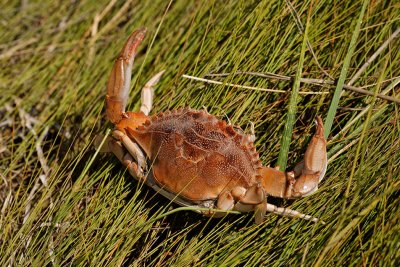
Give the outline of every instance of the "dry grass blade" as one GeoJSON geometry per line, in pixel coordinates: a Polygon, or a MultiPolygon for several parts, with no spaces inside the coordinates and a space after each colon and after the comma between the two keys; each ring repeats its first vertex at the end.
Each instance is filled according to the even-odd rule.
{"type": "MultiPolygon", "coordinates": [[[[252,90],[265,92],[282,93],[289,93],[286,91],[282,90],[278,90],[262,88],[251,86],[239,85],[230,83],[226,83],[218,81],[207,79],[192,76],[184,74],[182,77],[185,78],[212,84],[223,85],[235,88],[252,90]]],[[[299,94],[307,95],[318,94],[327,94],[327,92],[299,92],[299,94]]]]}
{"type": "MultiPolygon", "coordinates": [[[[233,73],[230,73],[209,74],[206,76],[218,77],[222,77],[232,75],[241,75],[241,74],[272,79],[288,81],[294,81],[294,77],[271,73],[248,72],[242,71],[237,71],[233,73]]],[[[320,79],[306,78],[300,78],[300,82],[303,83],[316,85],[324,87],[331,85],[338,85],[333,81],[320,79]]],[[[376,95],[373,92],[357,87],[345,84],[342,88],[355,92],[366,95],[372,96],[376,95]]],[[[380,93],[375,96],[381,99],[400,104],[400,99],[393,97],[380,93]]],[[[301,94],[326,94],[329,92],[298,92],[301,94]]],[[[392,79],[396,79],[399,77],[395,77],[392,79]]],[[[213,81],[211,82],[217,82],[213,81]]],[[[370,86],[372,85],[367,85],[370,86]]]]}

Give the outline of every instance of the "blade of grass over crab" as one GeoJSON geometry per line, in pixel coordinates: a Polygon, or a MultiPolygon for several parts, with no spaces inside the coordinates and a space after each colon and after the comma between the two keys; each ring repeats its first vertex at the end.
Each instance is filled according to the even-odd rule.
{"type": "Polygon", "coordinates": [[[285,171],[286,169],[289,150],[292,137],[293,133],[293,127],[296,120],[296,116],[298,100],[299,96],[300,84],[300,80],[302,75],[305,56],[307,44],[308,33],[310,22],[311,10],[308,11],[308,16],[302,42],[300,56],[297,67],[295,79],[293,83],[292,90],[290,94],[290,99],[288,105],[288,110],[286,116],[286,120],[282,138],[281,142],[281,146],[278,158],[277,164],[280,168],[281,171],[285,171]]]}
{"type": "Polygon", "coordinates": [[[339,78],[328,112],[325,122],[325,138],[329,138],[328,137],[330,133],[339,103],[339,100],[342,93],[343,87],[347,78],[350,65],[356,46],[356,44],[360,31],[361,26],[364,16],[365,11],[370,0],[364,0],[354,29],[352,35],[345,58],[343,64],[339,78]]]}

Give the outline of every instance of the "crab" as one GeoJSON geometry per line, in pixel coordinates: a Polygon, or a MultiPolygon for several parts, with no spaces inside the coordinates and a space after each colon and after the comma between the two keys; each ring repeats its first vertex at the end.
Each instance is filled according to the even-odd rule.
{"type": "Polygon", "coordinates": [[[267,202],[269,196],[288,199],[300,198],[314,193],[325,174],[327,166],[326,142],[321,117],[316,117],[316,132],[307,147],[303,161],[296,165],[293,171],[283,172],[276,168],[263,166],[253,143],[255,139],[254,133],[250,135],[245,134],[236,127],[230,125],[205,111],[186,108],[169,111],[149,116],[153,103],[153,88],[164,72],[160,72],[148,81],[141,91],[141,106],[139,112],[126,112],[132,66],[139,45],[145,37],[146,29],[142,28],[133,32],[128,39],[114,65],[108,81],[106,100],[106,114],[109,121],[115,125],[112,135],[104,140],[102,150],[114,154],[134,178],[145,183],[170,200],[182,206],[192,207],[199,212],[207,216],[222,217],[231,211],[254,212],[255,222],[259,224],[264,221],[266,212],[270,212],[291,217],[297,217],[316,222],[320,219],[290,209],[278,207],[267,202]]]}

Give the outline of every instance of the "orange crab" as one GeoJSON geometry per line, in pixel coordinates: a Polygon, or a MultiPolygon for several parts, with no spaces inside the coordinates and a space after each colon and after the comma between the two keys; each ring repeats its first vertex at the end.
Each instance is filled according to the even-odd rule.
{"type": "Polygon", "coordinates": [[[145,36],[146,29],[140,29],[133,32],[127,41],[113,67],[108,83],[108,92],[106,98],[106,109],[107,117],[116,126],[111,137],[106,140],[102,150],[112,152],[136,179],[144,182],[169,199],[183,206],[192,206],[199,209],[204,215],[217,217],[224,216],[226,212],[232,210],[244,212],[255,211],[255,223],[261,223],[268,212],[315,221],[319,219],[289,209],[277,207],[266,202],[268,196],[292,199],[310,195],[317,190],[319,182],[323,179],[327,166],[326,142],[321,117],[316,117],[317,129],[306,151],[304,160],[289,172],[282,172],[275,168],[262,166],[259,156],[253,144],[254,135],[246,135],[205,111],[185,108],[149,116],[152,106],[154,85],[160,79],[162,71],[153,77],[142,90],[140,112],[125,112],[130,84],[131,70],[137,48],[145,36]],[[146,169],[151,166],[152,172],[146,169]]]}

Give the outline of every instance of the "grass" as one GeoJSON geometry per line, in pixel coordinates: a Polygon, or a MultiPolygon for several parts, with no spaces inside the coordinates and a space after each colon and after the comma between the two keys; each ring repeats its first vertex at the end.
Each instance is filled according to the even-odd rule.
{"type": "Polygon", "coordinates": [[[377,98],[379,93],[400,99],[400,39],[393,38],[352,84],[375,93],[371,96],[341,89],[400,26],[399,4],[393,1],[182,1],[82,1],[0,1],[0,177],[0,265],[39,266],[49,265],[98,266],[236,266],[333,266],[340,265],[371,266],[394,266],[400,262],[400,190],[400,134],[399,105],[377,98]],[[327,225],[269,215],[263,224],[254,226],[252,215],[230,215],[222,219],[210,219],[180,208],[132,179],[113,155],[97,154],[92,145],[94,135],[108,132],[112,127],[105,119],[104,102],[106,83],[113,61],[130,32],[143,25],[149,29],[134,66],[129,110],[138,110],[141,87],[150,77],[162,69],[167,70],[155,91],[154,112],[185,106],[201,109],[204,105],[208,111],[249,131],[250,122],[255,123],[256,147],[264,164],[276,165],[283,138],[291,148],[280,153],[289,170],[301,159],[312,134],[314,117],[319,114],[325,119],[331,109],[332,128],[329,132],[328,149],[330,160],[326,177],[315,195],[294,201],[271,199],[272,203],[294,209],[323,219],[327,225]],[[295,82],[234,73],[238,71],[279,74],[296,77],[295,82]],[[339,81],[334,85],[321,86],[300,82],[300,77],[339,81]],[[228,86],[224,83],[288,91],[279,93],[228,86]],[[183,74],[220,81],[224,84],[213,84],[182,78],[183,74]],[[340,99],[333,100],[336,85],[341,90],[340,99]],[[292,101],[291,90],[300,92],[292,101]],[[208,75],[230,73],[222,78],[208,75]],[[301,92],[326,93],[305,95],[301,92]],[[285,127],[293,127],[293,131],[284,131],[285,127]]]}

